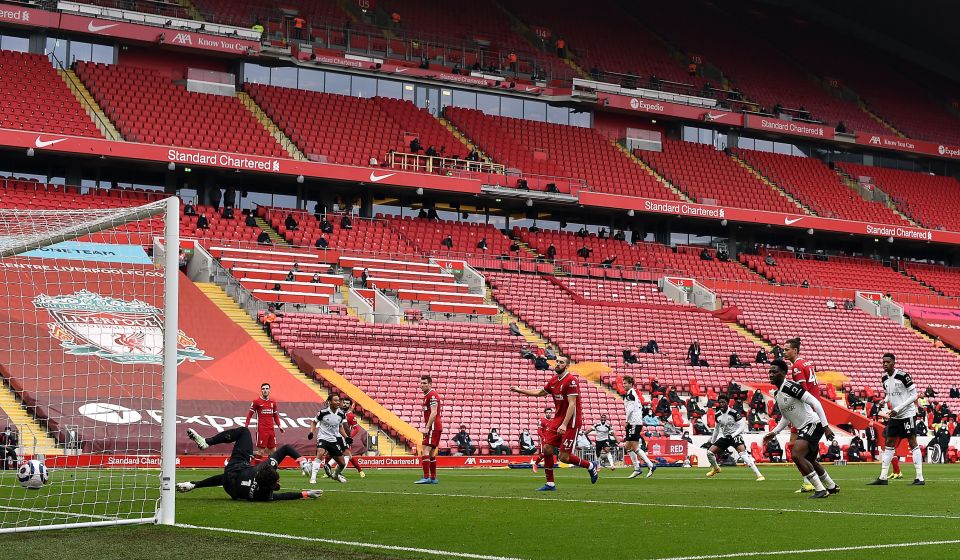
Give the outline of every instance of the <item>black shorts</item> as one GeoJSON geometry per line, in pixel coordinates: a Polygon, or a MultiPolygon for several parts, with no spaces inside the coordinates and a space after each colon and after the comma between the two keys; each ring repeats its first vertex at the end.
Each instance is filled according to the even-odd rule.
{"type": "Polygon", "coordinates": [[[798,429],[797,439],[808,442],[808,453],[806,458],[811,461],[817,461],[819,454],[819,444],[824,434],[825,428],[818,422],[812,422],[798,429]]]}
{"type": "Polygon", "coordinates": [[[628,424],[627,426],[625,440],[628,441],[638,442],[641,439],[642,425],[636,424],[628,424]]]}
{"type": "Polygon", "coordinates": [[[728,437],[725,436],[718,439],[712,445],[716,446],[721,450],[725,451],[730,448],[736,448],[741,446],[746,447],[742,436],[728,437]]]}
{"type": "Polygon", "coordinates": [[[611,447],[612,447],[610,440],[604,440],[596,442],[595,447],[596,453],[598,454],[611,447]]]}
{"type": "Polygon", "coordinates": [[[884,431],[884,436],[887,437],[906,438],[916,435],[915,418],[911,417],[904,419],[889,419],[884,431]]]}
{"type": "Polygon", "coordinates": [[[341,457],[343,454],[342,450],[338,442],[334,441],[330,441],[318,440],[317,445],[318,450],[322,449],[332,458],[341,457]]]}

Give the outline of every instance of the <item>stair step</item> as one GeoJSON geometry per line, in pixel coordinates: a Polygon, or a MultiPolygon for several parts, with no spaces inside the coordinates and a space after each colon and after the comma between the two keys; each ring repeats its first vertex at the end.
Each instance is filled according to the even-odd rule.
{"type": "Polygon", "coordinates": [[[18,428],[21,446],[27,454],[62,455],[64,451],[59,448],[56,441],[49,435],[44,427],[32,416],[25,410],[9,386],[5,384],[0,388],[0,408],[10,419],[11,423],[18,428]],[[34,447],[34,438],[36,438],[36,447],[34,447]]]}

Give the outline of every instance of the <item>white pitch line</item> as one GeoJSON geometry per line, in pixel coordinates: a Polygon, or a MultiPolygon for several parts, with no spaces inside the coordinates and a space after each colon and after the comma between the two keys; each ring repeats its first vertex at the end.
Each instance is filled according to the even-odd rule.
{"type": "Polygon", "coordinates": [[[29,508],[25,508],[13,506],[0,506],[0,510],[9,510],[33,513],[44,514],[54,517],[68,517],[85,518],[98,519],[110,521],[116,521],[118,517],[105,516],[94,514],[87,514],[67,512],[61,512],[41,509],[29,508]]]}
{"type": "Polygon", "coordinates": [[[880,544],[825,548],[790,550],[743,552],[711,555],[703,555],[659,558],[650,560],[709,560],[761,556],[780,556],[829,552],[839,552],[895,548],[904,548],[922,546],[930,546],[956,544],[960,544],[960,540],[942,540],[940,541],[928,541],[901,543],[880,544]]]}
{"type": "Polygon", "coordinates": [[[323,543],[389,551],[411,552],[436,556],[462,558],[474,560],[523,560],[518,558],[467,553],[432,549],[341,540],[254,531],[182,524],[177,523],[177,527],[245,535],[251,535],[301,541],[323,543]]]}
{"type": "Polygon", "coordinates": [[[910,518],[927,519],[960,519],[960,515],[908,514],[807,509],[769,508],[699,504],[681,504],[646,502],[609,501],[604,500],[552,498],[527,496],[501,496],[485,495],[419,492],[329,489],[324,492],[332,492],[366,494],[395,495],[426,497],[438,496],[443,497],[494,500],[507,500],[580,503],[592,504],[693,509],[727,510],[765,512],[781,512],[856,516],[910,518]]]}

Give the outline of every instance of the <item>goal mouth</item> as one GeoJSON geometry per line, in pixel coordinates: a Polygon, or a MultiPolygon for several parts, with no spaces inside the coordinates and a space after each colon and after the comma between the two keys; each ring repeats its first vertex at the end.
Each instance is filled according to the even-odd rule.
{"type": "Polygon", "coordinates": [[[17,461],[39,460],[50,472],[45,484],[0,478],[0,532],[138,523],[173,522],[172,484],[175,448],[173,423],[161,419],[176,419],[176,367],[181,361],[209,359],[178,326],[178,250],[166,251],[166,246],[179,247],[179,200],[171,198],[134,206],[113,196],[64,195],[64,200],[37,198],[43,209],[0,208],[0,362],[3,390],[12,392],[20,405],[0,416],[14,428],[19,440],[16,450],[17,461]],[[159,456],[160,478],[155,471],[107,467],[97,456],[105,452],[127,456],[159,456]],[[144,410],[153,410],[158,422],[141,422],[144,410]]]}

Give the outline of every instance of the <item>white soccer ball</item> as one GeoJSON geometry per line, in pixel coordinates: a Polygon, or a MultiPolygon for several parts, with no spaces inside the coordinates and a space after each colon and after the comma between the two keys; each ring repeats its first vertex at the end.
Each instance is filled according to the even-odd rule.
{"type": "Polygon", "coordinates": [[[48,482],[48,470],[43,462],[36,460],[31,460],[22,464],[19,468],[17,474],[18,480],[23,487],[27,489],[35,490],[39,489],[48,482]]]}

